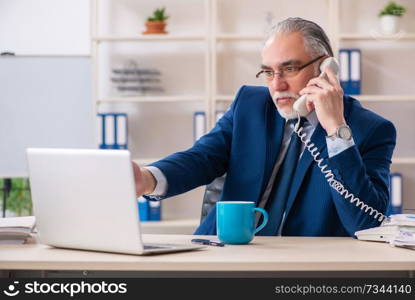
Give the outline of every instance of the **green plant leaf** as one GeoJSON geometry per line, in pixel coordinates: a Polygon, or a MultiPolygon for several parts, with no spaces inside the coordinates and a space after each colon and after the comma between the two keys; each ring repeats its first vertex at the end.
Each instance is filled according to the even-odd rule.
{"type": "Polygon", "coordinates": [[[161,8],[158,8],[153,11],[153,15],[146,20],[150,21],[164,21],[168,19],[170,17],[165,15],[165,7],[161,8]]]}
{"type": "Polygon", "coordinates": [[[379,16],[390,15],[397,16],[401,16],[406,12],[406,8],[400,5],[393,1],[391,1],[380,11],[379,16]]]}
{"type": "Polygon", "coordinates": [[[17,216],[28,215],[32,215],[32,204],[28,180],[25,178],[17,178],[12,180],[12,185],[11,190],[9,196],[6,200],[6,207],[8,211],[13,211],[17,216]]]}

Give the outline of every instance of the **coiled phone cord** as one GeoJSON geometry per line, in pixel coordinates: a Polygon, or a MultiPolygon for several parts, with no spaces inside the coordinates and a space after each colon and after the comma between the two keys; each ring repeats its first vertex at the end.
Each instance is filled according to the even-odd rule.
{"type": "Polygon", "coordinates": [[[305,146],[312,156],[318,167],[325,177],[327,181],[330,186],[347,200],[350,198],[350,203],[355,204],[355,206],[366,212],[370,211],[369,214],[370,215],[376,214],[372,216],[380,222],[387,220],[387,216],[384,215],[375,209],[369,206],[362,201],[347,190],[342,183],[335,179],[335,177],[331,169],[328,169],[328,165],[326,164],[323,165],[324,159],[319,157],[320,153],[314,143],[311,142],[310,138],[307,138],[307,134],[303,132],[303,127],[300,127],[300,116],[298,113],[298,120],[294,128],[294,132],[297,134],[301,141],[305,146]]]}

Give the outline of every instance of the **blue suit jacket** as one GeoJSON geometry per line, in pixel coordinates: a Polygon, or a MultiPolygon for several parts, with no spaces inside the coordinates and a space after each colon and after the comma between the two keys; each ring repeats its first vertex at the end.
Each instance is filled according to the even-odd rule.
{"type": "MultiPolygon", "coordinates": [[[[220,201],[254,201],[258,203],[270,177],[279,152],[283,135],[285,121],[278,113],[266,87],[254,86],[242,86],[230,108],[211,131],[200,139],[188,150],[176,153],[152,164],[160,169],[168,180],[168,190],[165,197],[170,197],[209,183],[217,177],[227,173],[224,189],[220,201]]],[[[353,133],[355,145],[327,160],[329,167],[346,188],[361,200],[384,214],[389,201],[389,174],[392,155],[396,140],[396,130],[391,122],[362,107],[358,101],[345,95],[344,100],[344,112],[346,121],[353,133]]],[[[285,221],[281,235],[302,236],[353,236],[355,231],[380,225],[378,221],[346,200],[329,186],[309,152],[305,150],[299,162],[291,189],[287,205],[285,221]]],[[[212,209],[194,234],[216,235],[216,210],[212,209]]],[[[321,153],[321,157],[327,158],[326,131],[318,124],[311,138],[321,153]]]]}

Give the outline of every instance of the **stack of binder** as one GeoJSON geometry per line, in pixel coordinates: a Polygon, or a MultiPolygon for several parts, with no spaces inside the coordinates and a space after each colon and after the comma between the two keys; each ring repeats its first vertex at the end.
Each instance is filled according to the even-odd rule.
{"type": "Polygon", "coordinates": [[[101,137],[101,141],[99,147],[101,149],[127,149],[128,147],[127,136],[128,138],[127,125],[127,121],[128,121],[126,113],[99,113],[98,115],[100,127],[101,137]]]}
{"type": "Polygon", "coordinates": [[[161,219],[161,201],[151,201],[141,196],[138,200],[138,206],[140,221],[160,221],[161,219]]]}
{"type": "Polygon", "coordinates": [[[339,51],[340,71],[339,75],[340,79],[340,83],[343,90],[345,94],[354,95],[361,95],[361,49],[340,49],[339,51]]]}

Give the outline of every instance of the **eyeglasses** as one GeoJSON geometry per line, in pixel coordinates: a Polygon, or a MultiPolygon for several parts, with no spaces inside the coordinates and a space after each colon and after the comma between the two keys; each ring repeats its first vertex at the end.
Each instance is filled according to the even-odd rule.
{"type": "Polygon", "coordinates": [[[301,70],[317,61],[321,58],[325,56],[326,55],[322,55],[301,66],[289,65],[278,68],[278,72],[275,72],[275,71],[271,69],[263,70],[259,71],[256,75],[256,78],[260,78],[258,77],[263,73],[266,80],[271,81],[273,80],[276,74],[278,74],[282,78],[290,78],[296,76],[301,70]]]}

